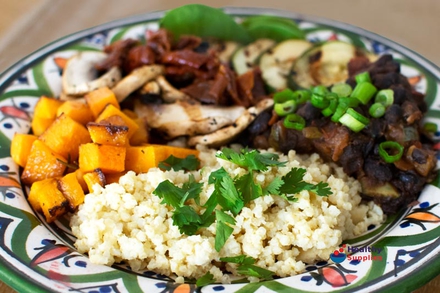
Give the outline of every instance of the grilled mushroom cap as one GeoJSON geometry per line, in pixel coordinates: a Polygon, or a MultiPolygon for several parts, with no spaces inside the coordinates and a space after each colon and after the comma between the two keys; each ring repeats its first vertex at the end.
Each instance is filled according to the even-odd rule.
{"type": "Polygon", "coordinates": [[[104,74],[98,77],[98,72],[95,67],[96,64],[107,58],[107,54],[102,52],[96,52],[84,51],[86,52],[81,52],[69,58],[63,71],[62,79],[63,93],[68,96],[82,96],[93,90],[104,87],[113,87],[121,78],[121,70],[117,67],[113,67],[104,74]]]}

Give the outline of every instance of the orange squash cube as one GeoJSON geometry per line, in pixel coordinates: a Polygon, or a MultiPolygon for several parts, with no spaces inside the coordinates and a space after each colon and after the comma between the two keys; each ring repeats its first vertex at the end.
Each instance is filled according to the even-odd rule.
{"type": "Polygon", "coordinates": [[[128,146],[127,149],[125,165],[125,169],[128,171],[133,171],[138,174],[147,172],[150,168],[157,167],[160,160],[164,155],[160,149],[156,149],[152,146],[128,146]]]}
{"type": "Polygon", "coordinates": [[[34,116],[31,122],[31,126],[32,132],[34,135],[39,136],[53,123],[55,119],[41,118],[43,117],[34,116]]]}
{"type": "Polygon", "coordinates": [[[83,203],[85,195],[82,187],[78,180],[76,173],[73,172],[65,175],[60,179],[58,181],[58,189],[62,192],[63,196],[67,199],[69,203],[68,207],[68,211],[73,212],[77,207],[79,205],[83,203]]]}
{"type": "Polygon", "coordinates": [[[73,100],[69,100],[67,101],[66,101],[59,107],[57,112],[57,116],[59,116],[64,113],[66,115],[79,123],[83,125],[85,125],[89,122],[94,121],[95,117],[92,112],[88,104],[84,103],[83,101],[73,100]]]}
{"type": "Polygon", "coordinates": [[[113,105],[109,104],[96,119],[96,122],[100,122],[107,119],[112,116],[120,116],[128,127],[128,138],[130,139],[137,130],[138,130],[139,126],[135,121],[125,114],[119,109],[113,105]]]}
{"type": "Polygon", "coordinates": [[[76,176],[78,181],[82,188],[85,194],[86,193],[88,192],[88,187],[83,177],[85,173],[80,169],[79,168],[73,172],[76,176]]]}
{"type": "Polygon", "coordinates": [[[97,184],[98,184],[103,187],[104,186],[108,183],[106,183],[106,178],[103,172],[98,168],[91,172],[87,173],[85,173],[83,177],[85,182],[86,182],[89,192],[93,192],[94,191],[93,187],[97,184]]]}
{"type": "Polygon", "coordinates": [[[110,173],[116,173],[123,172],[125,168],[126,147],[107,145],[101,145],[93,143],[89,143],[85,144],[82,144],[79,149],[79,166],[82,172],[91,172],[96,169],[101,169],[103,173],[107,174],[110,173]]]}
{"type": "Polygon", "coordinates": [[[28,195],[28,200],[31,206],[35,211],[40,212],[42,211],[39,199],[40,190],[44,187],[47,182],[45,178],[44,180],[34,182],[31,186],[30,191],[28,195]]]}
{"type": "Polygon", "coordinates": [[[148,143],[149,139],[149,134],[147,126],[147,122],[144,119],[140,118],[135,118],[134,121],[138,124],[139,128],[134,132],[129,141],[130,145],[137,146],[148,143]]]}
{"type": "Polygon", "coordinates": [[[87,143],[91,141],[90,135],[86,128],[81,124],[77,122],[65,114],[61,114],[51,125],[39,138],[42,141],[54,151],[54,152],[59,154],[66,158],[70,158],[70,160],[75,160],[78,158],[79,146],[82,144],[87,143]]]}
{"type": "Polygon", "coordinates": [[[54,120],[57,116],[57,111],[59,107],[63,104],[63,101],[53,98],[45,96],[42,96],[38,101],[36,104],[34,111],[34,116],[46,119],[50,119],[54,120]]]}
{"type": "Polygon", "coordinates": [[[11,156],[15,163],[22,167],[26,165],[30,152],[33,143],[37,138],[37,136],[30,134],[24,134],[16,133],[13,138],[11,142],[11,148],[10,146],[11,156]]]}
{"type": "Polygon", "coordinates": [[[119,103],[114,93],[108,87],[104,87],[95,90],[89,93],[85,97],[86,101],[90,108],[93,115],[95,119],[100,115],[104,108],[110,104],[114,106],[115,108],[120,109],[119,103]]]}
{"type": "Polygon", "coordinates": [[[123,119],[119,116],[111,116],[107,119],[101,120],[99,123],[91,122],[87,124],[87,128],[90,134],[91,138],[94,143],[112,145],[120,146],[124,146],[128,144],[128,132],[129,128],[126,125],[123,119]]]}
{"type": "Polygon", "coordinates": [[[116,183],[120,183],[119,182],[120,177],[121,177],[127,173],[128,172],[124,172],[126,171],[119,173],[105,174],[106,184],[116,183]]]}
{"type": "Polygon", "coordinates": [[[49,178],[61,177],[66,169],[66,165],[62,163],[67,160],[62,156],[53,152],[43,141],[39,140],[35,140],[32,145],[30,153],[28,159],[21,176],[22,182],[27,185],[31,185],[33,183],[44,179],[49,178]]]}
{"type": "Polygon", "coordinates": [[[152,145],[136,146],[131,146],[127,147],[126,160],[125,168],[127,172],[131,170],[138,174],[146,172],[151,168],[158,167],[159,163],[167,159],[171,155],[180,158],[185,158],[189,155],[193,155],[198,156],[199,152],[198,150],[191,149],[171,146],[150,144],[152,145]]]}
{"type": "Polygon", "coordinates": [[[58,181],[54,178],[48,178],[41,181],[37,182],[33,184],[34,189],[33,191],[31,186],[31,192],[30,199],[28,198],[32,206],[38,211],[42,211],[48,223],[51,223],[66,212],[66,206],[68,206],[68,200],[64,197],[62,193],[58,188],[58,181]]]}

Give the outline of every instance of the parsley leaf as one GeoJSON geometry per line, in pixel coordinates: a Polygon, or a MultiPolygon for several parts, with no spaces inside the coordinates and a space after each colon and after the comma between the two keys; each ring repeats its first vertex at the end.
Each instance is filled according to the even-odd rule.
{"type": "Polygon", "coordinates": [[[235,216],[241,211],[244,206],[244,202],[240,194],[237,190],[231,177],[229,176],[224,176],[220,182],[220,191],[218,201],[222,208],[227,211],[231,211],[235,216]]]}
{"type": "Polygon", "coordinates": [[[266,280],[270,280],[273,279],[273,276],[275,273],[271,271],[257,266],[252,264],[242,264],[238,266],[237,271],[238,273],[242,275],[251,276],[266,280]]]}
{"type": "Polygon", "coordinates": [[[244,255],[237,255],[239,256],[231,257],[226,257],[220,258],[220,261],[225,262],[241,264],[254,264],[256,260],[254,258],[244,255]]]}
{"type": "Polygon", "coordinates": [[[257,198],[263,195],[263,191],[261,185],[255,183],[253,179],[253,175],[251,171],[249,173],[240,177],[235,180],[235,185],[237,189],[242,195],[242,197],[244,201],[244,205],[257,198]]]}
{"type": "Polygon", "coordinates": [[[196,285],[198,287],[200,287],[211,284],[215,282],[214,275],[209,272],[208,271],[205,275],[198,279],[197,278],[196,285]]]}
{"type": "Polygon", "coordinates": [[[162,203],[164,204],[168,204],[175,208],[176,208],[180,207],[182,198],[185,194],[185,192],[180,188],[174,185],[171,181],[167,180],[165,180],[160,183],[153,192],[153,194],[157,195],[158,197],[162,199],[162,203]]]}
{"type": "Polygon", "coordinates": [[[193,171],[198,169],[199,165],[199,161],[195,155],[188,155],[187,157],[183,158],[179,158],[172,155],[170,155],[166,160],[159,162],[158,167],[161,169],[169,171],[169,170],[173,169],[174,171],[178,171],[182,170],[187,171],[193,171]]]}
{"type": "MultiPolygon", "coordinates": [[[[244,205],[243,199],[240,193],[237,189],[235,185],[233,180],[223,167],[211,173],[207,183],[214,184],[215,188],[208,201],[209,202],[213,196],[216,200],[215,203],[220,205],[224,210],[229,211],[236,215],[240,212],[244,205]]],[[[209,204],[214,204],[214,199],[213,201],[209,204]]]]}
{"type": "Polygon", "coordinates": [[[215,246],[215,250],[219,252],[226,242],[229,237],[233,232],[234,229],[229,225],[235,225],[235,219],[224,212],[220,210],[215,210],[216,218],[217,222],[216,227],[215,246]]]}
{"type": "Polygon", "coordinates": [[[176,208],[172,216],[173,221],[174,225],[178,226],[179,230],[182,234],[190,235],[194,235],[203,223],[202,219],[198,214],[191,206],[187,205],[183,205],[183,206],[176,208]]]}
{"type": "Polygon", "coordinates": [[[267,171],[269,166],[284,166],[287,162],[278,162],[279,157],[277,154],[271,153],[262,153],[257,150],[250,150],[247,148],[241,150],[241,152],[237,152],[232,149],[228,148],[224,148],[216,154],[217,157],[227,161],[229,161],[241,167],[246,168],[249,170],[262,171],[267,171]]]}
{"type": "Polygon", "coordinates": [[[316,185],[302,181],[307,169],[302,168],[292,168],[286,175],[281,178],[285,183],[279,188],[280,194],[296,194],[304,190],[315,192],[318,196],[327,196],[331,193],[330,189],[327,183],[320,182],[316,185]]]}
{"type": "Polygon", "coordinates": [[[263,195],[279,195],[279,191],[280,187],[284,184],[284,182],[281,178],[277,177],[275,177],[263,190],[263,195]]]}
{"type": "Polygon", "coordinates": [[[240,255],[233,257],[226,257],[220,258],[220,261],[239,264],[237,268],[237,272],[242,275],[251,276],[259,278],[266,280],[272,280],[275,273],[269,270],[259,267],[253,264],[257,261],[253,258],[245,255],[240,255]]]}

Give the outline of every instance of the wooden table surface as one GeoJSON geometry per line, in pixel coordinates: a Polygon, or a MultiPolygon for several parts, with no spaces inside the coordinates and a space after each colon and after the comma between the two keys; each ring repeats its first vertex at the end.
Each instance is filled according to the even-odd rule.
{"type": "MultiPolygon", "coordinates": [[[[48,43],[68,34],[113,20],[154,11],[168,9],[189,3],[194,1],[160,0],[89,0],[0,0],[0,73],[22,58],[48,43]]],[[[439,66],[440,62],[440,39],[438,31],[440,27],[440,0],[388,0],[384,1],[374,0],[335,0],[331,1],[317,0],[302,1],[298,0],[255,0],[251,1],[239,0],[210,0],[202,2],[213,7],[231,6],[246,7],[250,6],[276,8],[311,15],[319,16],[352,24],[386,37],[403,45],[419,53],[439,66]]],[[[440,292],[440,275],[415,292],[420,293],[440,292]]],[[[0,293],[16,292],[0,281],[0,293]]]]}

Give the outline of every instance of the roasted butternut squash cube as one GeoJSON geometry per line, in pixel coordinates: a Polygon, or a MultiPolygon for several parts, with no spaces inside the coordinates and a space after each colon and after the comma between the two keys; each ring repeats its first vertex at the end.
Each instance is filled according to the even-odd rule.
{"type": "Polygon", "coordinates": [[[98,123],[94,122],[90,122],[87,124],[87,128],[90,134],[91,138],[94,143],[110,145],[123,146],[128,145],[128,127],[120,116],[111,116],[110,119],[104,119],[98,123]]]}
{"type": "Polygon", "coordinates": [[[185,158],[190,155],[194,155],[194,156],[198,157],[199,153],[199,151],[195,149],[186,148],[182,147],[178,147],[165,145],[153,145],[156,148],[160,148],[164,154],[164,157],[160,159],[162,161],[166,159],[171,155],[178,158],[185,158]]]}
{"type": "Polygon", "coordinates": [[[95,121],[98,122],[98,123],[102,121],[107,119],[112,116],[118,116],[122,118],[125,123],[128,127],[128,138],[130,139],[137,130],[138,130],[139,126],[136,122],[125,114],[119,109],[110,103],[102,112],[95,121]]]}
{"type": "Polygon", "coordinates": [[[106,107],[110,104],[114,106],[115,108],[120,109],[120,106],[118,101],[116,98],[115,94],[108,87],[104,87],[95,90],[89,93],[85,96],[86,101],[90,108],[95,118],[96,119],[106,107]]]}
{"type": "Polygon", "coordinates": [[[65,175],[60,179],[58,181],[58,189],[62,192],[63,196],[67,199],[69,203],[68,207],[68,211],[72,212],[76,209],[78,205],[82,204],[84,200],[85,194],[83,189],[77,178],[77,174],[73,172],[65,175]]]}
{"type": "Polygon", "coordinates": [[[68,200],[64,197],[62,193],[58,188],[58,181],[54,178],[48,178],[41,181],[35,186],[34,195],[32,195],[30,202],[33,203],[34,199],[38,202],[47,222],[51,223],[66,212],[66,208],[68,205],[68,200]]]}
{"type": "Polygon", "coordinates": [[[134,121],[138,124],[139,128],[134,132],[129,141],[130,145],[137,146],[148,143],[149,139],[149,134],[148,130],[147,123],[144,119],[140,118],[135,118],[134,121]]]}
{"type": "Polygon", "coordinates": [[[83,177],[85,173],[80,169],[79,168],[73,172],[76,176],[78,181],[82,188],[85,194],[86,193],[88,192],[88,187],[83,177]]]}
{"type": "Polygon", "coordinates": [[[35,211],[40,212],[42,211],[39,199],[39,195],[40,191],[45,185],[47,183],[47,179],[45,179],[43,180],[34,182],[31,186],[30,191],[28,195],[28,200],[31,206],[35,211]]]}
{"type": "Polygon", "coordinates": [[[125,168],[126,147],[118,146],[107,145],[103,145],[92,143],[88,143],[86,144],[82,144],[79,149],[79,166],[82,172],[91,172],[96,169],[101,169],[103,173],[107,174],[112,173],[116,173],[123,172],[125,168]]]}
{"type": "Polygon", "coordinates": [[[62,156],[54,152],[42,141],[37,139],[33,142],[30,153],[28,159],[21,176],[22,182],[27,185],[30,185],[35,182],[48,178],[53,178],[62,176],[67,166],[62,162],[66,162],[66,159],[62,156]]]}
{"type": "Polygon", "coordinates": [[[34,116],[37,117],[54,120],[57,116],[57,112],[59,107],[63,104],[63,101],[53,98],[45,96],[42,96],[38,101],[36,104],[34,111],[34,116]]]}
{"type": "Polygon", "coordinates": [[[103,172],[98,168],[91,172],[87,173],[85,173],[83,178],[86,183],[88,187],[89,192],[94,192],[94,188],[93,187],[97,184],[103,187],[104,186],[108,183],[106,183],[106,178],[103,172]]]}
{"type": "Polygon", "coordinates": [[[53,119],[44,118],[36,116],[34,116],[31,122],[31,126],[32,132],[34,135],[39,136],[54,122],[55,118],[53,119]]]}
{"type": "Polygon", "coordinates": [[[70,100],[66,101],[59,107],[57,112],[57,116],[59,116],[63,113],[74,120],[83,125],[85,125],[89,122],[94,121],[95,117],[92,112],[88,104],[84,103],[83,101],[73,100],[70,100]]]}
{"type": "Polygon", "coordinates": [[[91,141],[90,135],[85,126],[77,122],[68,116],[62,113],[52,124],[39,138],[42,141],[54,151],[54,152],[59,154],[66,158],[70,158],[70,160],[75,160],[78,158],[79,146],[82,144],[87,143],[91,141]]]}
{"type": "Polygon", "coordinates": [[[157,167],[159,161],[163,156],[160,149],[156,149],[152,146],[128,146],[127,149],[125,165],[125,169],[128,171],[133,171],[138,174],[147,172],[150,168],[157,167]]]}
{"type": "Polygon", "coordinates": [[[142,173],[146,172],[151,168],[158,167],[159,163],[167,159],[171,155],[180,158],[185,158],[189,155],[193,155],[198,156],[199,152],[200,151],[192,149],[170,146],[160,145],[150,144],[152,145],[136,146],[131,146],[127,147],[126,162],[125,168],[127,172],[131,170],[137,173],[142,173]]]}
{"type": "Polygon", "coordinates": [[[15,163],[22,167],[26,165],[31,149],[33,143],[37,138],[37,136],[30,134],[24,134],[16,133],[13,138],[11,142],[11,146],[10,150],[11,152],[11,156],[15,163]]]}
{"type": "Polygon", "coordinates": [[[120,177],[121,177],[127,173],[128,172],[124,172],[126,171],[119,173],[105,174],[106,184],[116,183],[120,183],[119,182],[120,177]]]}

